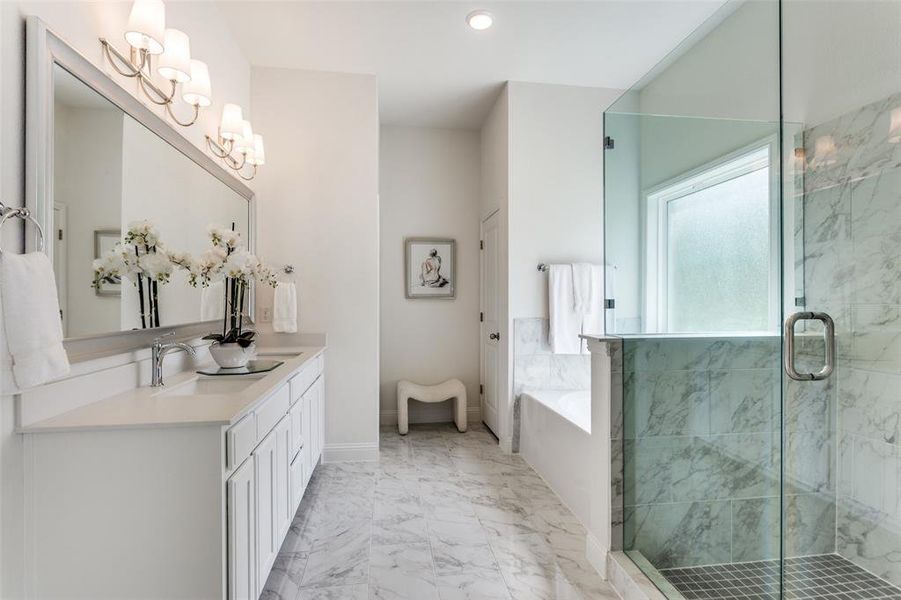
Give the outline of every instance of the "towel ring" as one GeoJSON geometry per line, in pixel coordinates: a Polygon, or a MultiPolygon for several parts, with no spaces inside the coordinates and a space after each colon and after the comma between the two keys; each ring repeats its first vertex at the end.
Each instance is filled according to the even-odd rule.
{"type": "MultiPolygon", "coordinates": [[[[38,250],[42,252],[44,250],[45,240],[43,229],[38,221],[32,216],[31,211],[27,208],[8,208],[0,204],[0,229],[10,217],[14,217],[23,218],[26,222],[30,221],[35,227],[38,233],[39,241],[38,250]]],[[[4,252],[1,246],[0,248],[0,253],[4,252]]]]}

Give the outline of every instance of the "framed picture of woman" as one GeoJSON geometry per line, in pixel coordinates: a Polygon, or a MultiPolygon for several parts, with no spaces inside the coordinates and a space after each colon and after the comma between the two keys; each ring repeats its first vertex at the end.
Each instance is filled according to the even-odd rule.
{"type": "Polygon", "coordinates": [[[452,239],[438,238],[406,238],[405,243],[405,294],[407,299],[454,299],[456,279],[456,241],[452,239]]]}

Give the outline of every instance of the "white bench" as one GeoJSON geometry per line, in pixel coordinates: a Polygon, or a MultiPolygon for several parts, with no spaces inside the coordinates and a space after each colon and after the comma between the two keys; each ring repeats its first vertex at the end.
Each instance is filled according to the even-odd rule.
{"type": "Polygon", "coordinates": [[[436,385],[422,385],[404,380],[399,381],[397,385],[398,427],[400,435],[407,435],[409,418],[408,403],[410,399],[428,403],[434,403],[453,399],[455,404],[454,411],[454,420],[458,430],[464,433],[467,429],[467,396],[464,384],[459,379],[452,379],[436,385]]]}

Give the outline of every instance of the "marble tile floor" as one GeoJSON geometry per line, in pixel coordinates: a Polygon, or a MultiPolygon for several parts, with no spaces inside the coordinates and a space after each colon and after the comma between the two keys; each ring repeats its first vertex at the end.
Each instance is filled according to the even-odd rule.
{"type": "Polygon", "coordinates": [[[541,479],[518,455],[504,455],[489,432],[478,425],[462,435],[450,424],[411,426],[408,436],[397,435],[396,428],[381,429],[380,462],[324,464],[317,469],[261,595],[261,600],[613,600],[619,597],[585,560],[585,529],[541,479]]]}

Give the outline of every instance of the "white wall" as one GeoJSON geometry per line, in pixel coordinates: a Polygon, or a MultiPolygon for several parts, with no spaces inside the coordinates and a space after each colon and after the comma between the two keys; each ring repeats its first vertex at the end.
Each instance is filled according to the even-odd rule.
{"type": "Polygon", "coordinates": [[[547,317],[547,275],[536,271],[539,263],[568,262],[603,263],[603,112],[622,92],[616,90],[515,82],[509,82],[511,144],[509,153],[511,190],[510,197],[510,318],[547,317]]]}
{"type": "MultiPolygon", "coordinates": [[[[509,291],[508,234],[510,180],[509,154],[510,142],[510,123],[508,86],[505,85],[484,123],[480,135],[481,149],[480,216],[482,223],[494,213],[498,213],[499,246],[498,251],[499,270],[498,275],[498,322],[500,337],[497,368],[499,376],[497,395],[500,403],[509,396],[512,385],[512,329],[509,318],[508,295],[509,291]]],[[[497,434],[500,439],[501,447],[508,451],[512,448],[512,414],[510,410],[499,410],[499,421],[497,434]]]]}
{"type": "Polygon", "coordinates": [[[117,110],[74,107],[57,102],[54,115],[56,133],[54,143],[54,201],[66,207],[67,222],[65,241],[66,265],[55,265],[58,274],[62,270],[66,272],[65,309],[65,336],[70,337],[117,331],[120,327],[120,303],[117,297],[97,295],[91,284],[93,270],[95,229],[120,229],[122,192],[122,145],[123,115],[117,110]],[[85,165],[84,156],[92,156],[92,165],[85,165]]]}
{"type": "MultiPolygon", "coordinates": [[[[379,265],[378,118],[376,78],[371,76],[254,67],[252,75],[256,127],[266,131],[267,164],[257,177],[259,250],[271,265],[293,264],[298,285],[300,330],[323,331],[328,333],[325,459],[348,457],[373,458],[377,455],[379,390],[379,265]]],[[[260,307],[271,306],[271,292],[260,293],[260,307]]]]}
{"type": "MultiPolygon", "coordinates": [[[[477,421],[479,405],[479,279],[480,139],[478,131],[396,127],[382,127],[380,142],[380,332],[381,423],[396,424],[396,382],[402,378],[427,385],[458,377],[466,385],[471,418],[477,421]],[[456,298],[452,300],[414,300],[404,298],[404,237],[443,237],[456,239],[456,298]]],[[[452,420],[451,404],[440,405],[410,404],[411,421],[452,420]]]]}
{"type": "MultiPolygon", "coordinates": [[[[96,64],[102,65],[98,37],[105,36],[124,47],[122,36],[130,6],[127,2],[10,2],[0,2],[0,140],[0,199],[10,206],[24,205],[24,16],[30,14],[37,14],[58,34],[96,64]]],[[[249,109],[250,89],[249,64],[232,38],[214,3],[185,1],[167,3],[168,20],[171,26],[185,30],[191,37],[192,49],[196,57],[207,62],[211,71],[214,105],[202,113],[200,123],[189,129],[179,128],[180,133],[202,148],[204,133],[215,131],[223,102],[236,102],[249,109]]],[[[14,400],[4,396],[0,401],[0,542],[0,595],[5,599],[22,597],[22,559],[23,537],[22,528],[23,492],[21,438],[13,433],[14,419],[14,400]]],[[[11,224],[3,227],[0,238],[4,249],[23,249],[22,228],[11,224]]],[[[133,83],[122,84],[134,92],[133,83]]]]}

